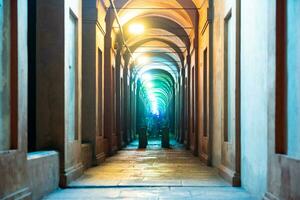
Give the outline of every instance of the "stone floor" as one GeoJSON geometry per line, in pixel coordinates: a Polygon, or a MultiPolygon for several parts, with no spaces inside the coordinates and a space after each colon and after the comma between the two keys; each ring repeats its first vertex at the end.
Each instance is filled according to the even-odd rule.
{"type": "Polygon", "coordinates": [[[239,188],[225,187],[126,187],[117,187],[115,188],[97,188],[73,189],[59,190],[44,198],[44,200],[92,200],[111,199],[115,199],[150,200],[162,200],[166,199],[173,200],[256,200],[243,190],[239,188]]]}
{"type": "Polygon", "coordinates": [[[246,200],[254,199],[242,189],[238,188],[233,188],[220,177],[215,169],[206,166],[202,163],[188,151],[172,140],[170,149],[160,149],[160,143],[154,140],[149,142],[148,150],[137,150],[137,141],[119,152],[114,156],[109,158],[101,165],[87,170],[82,177],[72,183],[68,189],[64,190],[59,190],[45,198],[50,200],[59,199],[203,199],[246,200]]]}

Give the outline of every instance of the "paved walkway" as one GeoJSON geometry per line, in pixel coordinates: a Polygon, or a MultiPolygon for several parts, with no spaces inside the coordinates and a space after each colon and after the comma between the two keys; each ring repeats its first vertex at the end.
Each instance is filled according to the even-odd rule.
{"type": "Polygon", "coordinates": [[[220,177],[215,169],[206,166],[202,163],[188,151],[184,150],[183,147],[177,144],[173,140],[171,149],[160,149],[160,145],[158,141],[151,141],[148,150],[137,150],[137,143],[132,144],[112,157],[107,159],[102,165],[87,170],[81,178],[71,184],[69,189],[65,190],[59,190],[45,198],[50,200],[59,199],[206,199],[219,199],[248,200],[253,199],[243,190],[239,188],[233,188],[220,177]]]}
{"type": "Polygon", "coordinates": [[[243,190],[239,188],[225,187],[136,187],[130,188],[109,188],[77,189],[73,189],[59,190],[46,197],[45,200],[98,200],[113,199],[117,200],[121,199],[144,200],[255,200],[250,195],[243,190]]]}

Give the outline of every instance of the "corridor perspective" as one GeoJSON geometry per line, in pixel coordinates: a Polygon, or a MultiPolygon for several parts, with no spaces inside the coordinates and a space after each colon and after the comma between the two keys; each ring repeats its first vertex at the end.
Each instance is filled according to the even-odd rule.
{"type": "Polygon", "coordinates": [[[41,200],[135,199],[246,200],[300,200],[300,59],[300,0],[0,0],[0,200],[41,200]]]}

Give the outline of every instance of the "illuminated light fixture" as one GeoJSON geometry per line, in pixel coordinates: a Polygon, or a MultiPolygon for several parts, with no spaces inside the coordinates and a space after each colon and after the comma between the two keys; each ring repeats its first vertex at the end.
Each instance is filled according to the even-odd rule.
{"type": "Polygon", "coordinates": [[[146,87],[150,89],[151,87],[152,89],[154,85],[152,84],[154,83],[149,82],[146,84],[146,87]]]}
{"type": "Polygon", "coordinates": [[[129,33],[133,34],[134,35],[140,35],[144,33],[145,29],[144,25],[140,24],[131,24],[128,29],[129,33]]]}
{"type": "Polygon", "coordinates": [[[144,81],[148,81],[152,79],[151,75],[149,74],[143,74],[142,77],[143,82],[144,81]]]}
{"type": "Polygon", "coordinates": [[[159,115],[159,111],[157,105],[158,104],[152,104],[152,106],[151,110],[152,114],[157,115],[159,115]]]}
{"type": "Polygon", "coordinates": [[[156,98],[155,95],[151,94],[149,96],[149,100],[152,102],[156,102],[156,98]]]}
{"type": "Polygon", "coordinates": [[[137,59],[137,63],[140,65],[144,65],[148,63],[149,62],[149,58],[145,56],[142,56],[137,59]]]}

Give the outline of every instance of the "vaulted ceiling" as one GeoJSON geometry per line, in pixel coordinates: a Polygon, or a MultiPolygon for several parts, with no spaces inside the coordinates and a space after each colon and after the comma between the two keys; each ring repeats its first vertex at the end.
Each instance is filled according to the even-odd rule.
{"type": "MultiPolygon", "coordinates": [[[[165,1],[159,0],[115,0],[114,2],[118,17],[118,21],[115,15],[111,15],[113,21],[112,26],[112,34],[121,35],[120,26],[123,28],[123,36],[126,44],[123,50],[124,54],[131,56],[126,56],[131,64],[134,81],[140,81],[144,89],[150,90],[148,97],[151,101],[155,100],[160,108],[165,107],[170,99],[164,96],[171,95],[179,81],[180,69],[184,67],[187,55],[190,51],[196,33],[194,28],[198,22],[198,10],[201,6],[203,1],[189,0],[169,0],[165,1]],[[142,28],[142,33],[136,34],[131,30],[134,25],[135,29],[142,28]],[[150,74],[153,78],[148,78],[146,82],[142,77],[149,77],[150,74]],[[166,76],[173,80],[170,83],[166,76]],[[153,87],[146,87],[150,85],[153,87]]],[[[113,10],[113,7],[108,8],[113,10]]]]}

